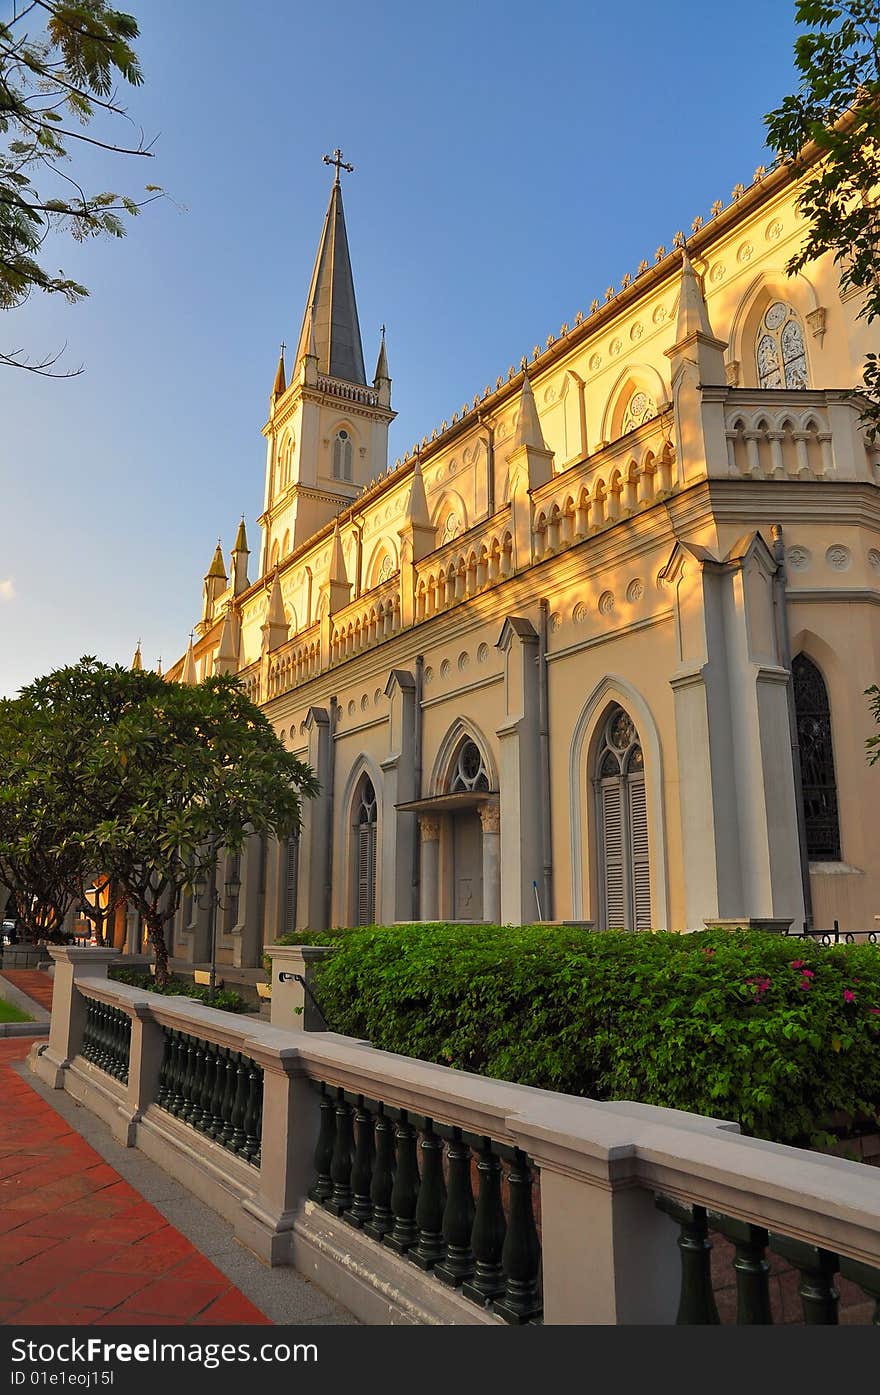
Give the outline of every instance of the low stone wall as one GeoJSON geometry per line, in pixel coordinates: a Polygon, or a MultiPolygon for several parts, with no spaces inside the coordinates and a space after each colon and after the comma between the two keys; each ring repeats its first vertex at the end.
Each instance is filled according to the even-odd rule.
{"type": "Polygon", "coordinates": [[[149,993],[106,979],[114,951],[58,948],[50,1041],[28,1058],[39,1076],[105,1118],[121,1143],[141,1148],[233,1223],[238,1239],[272,1265],[292,1264],[364,1321],[388,1323],[579,1324],[712,1323],[732,1313],[732,1236],[735,1240],[737,1298],[750,1322],[792,1321],[795,1287],[806,1322],[840,1321],[839,1288],[848,1302],[843,1317],[880,1302],[880,1201],[875,1174],[858,1163],[740,1136],[736,1124],[630,1102],[603,1103],[537,1090],[375,1050],[366,1043],[318,1029],[306,986],[315,950],[273,955],[273,1024],[216,1011],[199,1002],[149,993]],[[710,1249],[710,1227],[729,1237],[710,1249]]]}

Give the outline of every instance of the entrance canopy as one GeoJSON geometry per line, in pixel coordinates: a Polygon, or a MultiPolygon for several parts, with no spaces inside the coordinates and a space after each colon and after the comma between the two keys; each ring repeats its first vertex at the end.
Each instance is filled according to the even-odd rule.
{"type": "Polygon", "coordinates": [[[472,810],[498,797],[499,791],[475,790],[443,794],[398,804],[394,806],[399,810],[426,814],[472,810]]]}

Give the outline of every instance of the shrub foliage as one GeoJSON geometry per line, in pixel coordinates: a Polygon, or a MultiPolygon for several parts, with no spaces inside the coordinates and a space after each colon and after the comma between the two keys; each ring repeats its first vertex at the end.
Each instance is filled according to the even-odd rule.
{"type": "Polygon", "coordinates": [[[821,1146],[841,1120],[877,1122],[880,1102],[880,949],[871,945],[829,947],[764,933],[708,931],[691,935],[590,933],[559,926],[478,926],[440,924],[367,928],[308,937],[331,944],[332,952],[318,967],[314,988],[333,1030],[368,1039],[375,1047],[537,1087],[603,1099],[630,1099],[738,1121],[745,1133],[795,1144],[821,1146]]]}

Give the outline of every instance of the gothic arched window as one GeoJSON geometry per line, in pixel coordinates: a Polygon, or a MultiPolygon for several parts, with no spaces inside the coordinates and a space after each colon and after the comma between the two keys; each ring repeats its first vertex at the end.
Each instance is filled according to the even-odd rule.
{"type": "Polygon", "coordinates": [[[600,928],[625,928],[640,930],[652,928],[648,827],[643,754],[637,730],[629,715],[616,705],[606,719],[596,759],[595,770],[600,928]]]}
{"type": "Polygon", "coordinates": [[[625,434],[658,414],[656,404],[649,394],[639,388],[632,394],[624,414],[621,430],[621,434],[625,434]]]}
{"type": "Polygon", "coordinates": [[[460,747],[452,769],[449,785],[449,793],[480,791],[490,791],[490,784],[483,757],[475,742],[467,738],[460,747]]]}
{"type": "Polygon", "coordinates": [[[354,802],[354,818],[357,853],[357,878],[356,925],[369,925],[375,923],[376,867],[378,811],[375,789],[369,777],[365,774],[359,783],[354,802]]]}
{"type": "Polygon", "coordinates": [[[756,350],[758,384],[761,389],[784,388],[803,389],[809,386],[805,346],[802,326],[795,310],[786,302],[774,301],[764,313],[758,335],[756,350]]]}
{"type": "Polygon", "coordinates": [[[344,429],[340,429],[335,438],[333,445],[333,454],[332,469],[334,478],[347,481],[352,481],[352,439],[349,433],[344,429]]]}
{"type": "Polygon", "coordinates": [[[839,861],[841,856],[838,809],[829,702],[825,681],[817,666],[803,653],[793,659],[792,672],[800,763],[807,854],[810,860],[839,861]]]}

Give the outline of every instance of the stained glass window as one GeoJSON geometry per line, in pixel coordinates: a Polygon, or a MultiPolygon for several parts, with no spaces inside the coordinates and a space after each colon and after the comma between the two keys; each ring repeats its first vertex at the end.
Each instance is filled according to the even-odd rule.
{"type": "Polygon", "coordinates": [[[802,654],[793,659],[792,668],[807,850],[810,860],[840,861],[841,855],[837,796],[828,693],[822,674],[808,657],[802,654]]]}
{"type": "Polygon", "coordinates": [[[809,387],[805,348],[802,327],[794,309],[785,302],[775,301],[765,312],[756,352],[759,387],[763,389],[784,388],[800,389],[809,387]]]}

